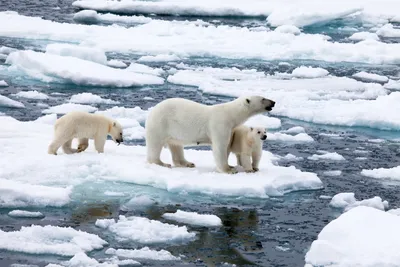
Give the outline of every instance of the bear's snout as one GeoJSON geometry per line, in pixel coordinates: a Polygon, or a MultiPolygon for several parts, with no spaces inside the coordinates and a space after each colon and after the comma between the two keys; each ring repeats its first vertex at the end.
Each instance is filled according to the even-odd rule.
{"type": "Polygon", "coordinates": [[[263,101],[266,105],[265,109],[268,111],[271,111],[272,109],[275,105],[275,101],[268,99],[263,99],[263,101]]]}
{"type": "Polygon", "coordinates": [[[116,139],[116,142],[119,144],[123,142],[123,138],[119,138],[121,139],[116,139]]]}
{"type": "Polygon", "coordinates": [[[263,135],[261,138],[261,140],[266,140],[267,139],[267,135],[263,135]]]}

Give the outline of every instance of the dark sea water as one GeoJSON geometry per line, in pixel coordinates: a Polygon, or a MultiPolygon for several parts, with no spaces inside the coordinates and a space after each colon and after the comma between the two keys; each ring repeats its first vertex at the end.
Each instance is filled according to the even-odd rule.
{"type": "MultiPolygon", "coordinates": [[[[350,160],[333,162],[303,160],[294,162],[280,161],[280,165],[287,166],[293,165],[301,170],[317,173],[324,185],[323,190],[297,192],[267,199],[253,199],[249,198],[237,199],[197,195],[178,196],[152,187],[129,185],[133,190],[163,197],[169,201],[141,210],[122,211],[120,208],[130,197],[101,200],[91,195],[91,191],[79,192],[88,196],[85,202],[74,202],[63,208],[34,209],[47,213],[45,219],[16,219],[6,215],[11,209],[0,209],[0,229],[4,231],[18,230],[22,226],[28,226],[32,224],[45,225],[69,226],[96,234],[110,242],[110,246],[117,248],[130,248],[124,244],[108,239],[103,232],[93,225],[97,218],[116,217],[120,214],[144,216],[151,219],[166,220],[160,217],[166,211],[173,211],[182,206],[188,210],[215,214],[223,220],[223,227],[217,229],[188,226],[191,230],[199,231],[198,240],[182,245],[155,245],[151,248],[163,248],[175,255],[186,255],[185,264],[149,261],[141,261],[146,266],[221,266],[225,262],[239,266],[304,266],[304,256],[322,228],[342,213],[328,206],[330,200],[320,199],[321,194],[331,196],[341,192],[354,192],[359,200],[378,196],[389,201],[391,208],[400,207],[400,184],[393,182],[384,182],[361,176],[360,170],[383,167],[388,168],[399,165],[400,157],[400,143],[392,140],[400,137],[398,132],[384,131],[362,128],[336,127],[320,125],[281,118],[283,130],[295,126],[302,126],[316,141],[311,143],[298,143],[266,142],[264,149],[268,150],[275,154],[283,156],[289,153],[306,158],[320,150],[337,152],[350,160]],[[354,149],[364,149],[371,152],[365,155],[366,160],[355,160],[354,149]],[[333,177],[322,174],[329,170],[342,170],[342,175],[333,177]],[[341,139],[320,135],[320,133],[337,134],[341,139]],[[386,139],[381,143],[368,142],[368,140],[377,138],[386,139]]],[[[91,92],[121,102],[120,106],[129,107],[139,106],[143,109],[147,109],[164,99],[172,97],[181,97],[208,104],[224,102],[232,98],[206,94],[193,87],[171,84],[167,82],[163,85],[120,89],[76,86],[71,84],[54,84],[48,85],[32,80],[12,80],[9,87],[0,90],[4,96],[26,89],[34,89],[49,94],[56,92],[63,94],[44,101],[51,106],[62,103],[72,95],[82,92],[91,92]],[[145,101],[143,97],[151,97],[155,100],[145,101]]],[[[78,10],[73,8],[70,0],[38,0],[34,1],[2,0],[0,4],[0,11],[11,10],[30,16],[38,16],[55,21],[73,23],[72,16],[78,10]]],[[[306,63],[325,68],[331,73],[337,76],[350,76],[354,73],[362,70],[389,75],[396,75],[400,70],[399,66],[360,65],[319,62],[293,61],[291,66],[283,70],[288,72],[298,65],[306,63]]],[[[275,62],[236,60],[217,60],[210,58],[189,59],[185,63],[199,66],[253,68],[268,73],[272,73],[283,68],[275,62]]],[[[0,267],[7,266],[14,263],[44,266],[51,261],[68,259],[63,257],[47,255],[30,255],[0,250],[0,267]]],[[[41,109],[35,105],[35,101],[21,99],[27,108],[23,109],[0,108],[0,112],[23,121],[37,119],[41,115],[41,109]]],[[[305,28],[312,33],[325,33],[337,40],[343,40],[349,34],[338,29],[343,22],[336,21],[328,25],[305,28]]],[[[0,36],[0,46],[4,45],[19,48],[32,47],[36,49],[42,48],[40,43],[16,38],[5,38],[0,36]]],[[[265,25],[265,21],[261,19],[219,18],[221,24],[245,26],[265,25]]],[[[105,257],[104,250],[88,253],[88,255],[99,260],[105,257]]],[[[119,54],[109,54],[111,58],[127,60],[130,56],[119,54]]],[[[10,81],[10,78],[0,72],[0,80],[10,81]]],[[[111,105],[93,105],[101,109],[111,108],[111,105]]],[[[143,139],[127,143],[144,145],[143,139]]],[[[160,67],[162,63],[149,63],[153,67],[160,67]]],[[[157,17],[169,20],[178,18],[164,17],[157,17]]],[[[180,19],[198,19],[185,17],[180,19]]],[[[200,18],[206,21],[212,18],[200,18]]]]}

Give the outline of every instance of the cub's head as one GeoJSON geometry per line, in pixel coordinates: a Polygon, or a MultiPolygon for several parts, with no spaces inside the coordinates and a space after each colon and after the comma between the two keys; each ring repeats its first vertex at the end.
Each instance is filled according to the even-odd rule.
{"type": "Polygon", "coordinates": [[[122,127],[117,121],[113,121],[111,125],[110,123],[109,134],[115,142],[119,144],[123,142],[123,132],[122,127]]]}
{"type": "Polygon", "coordinates": [[[254,114],[262,113],[267,111],[271,111],[272,109],[275,105],[275,101],[268,99],[265,98],[261,96],[246,96],[248,97],[244,97],[245,105],[249,107],[250,111],[254,114]]]}
{"type": "Polygon", "coordinates": [[[263,141],[266,140],[267,136],[266,132],[266,128],[258,127],[250,127],[250,131],[249,133],[255,140],[259,139],[263,141]]]}

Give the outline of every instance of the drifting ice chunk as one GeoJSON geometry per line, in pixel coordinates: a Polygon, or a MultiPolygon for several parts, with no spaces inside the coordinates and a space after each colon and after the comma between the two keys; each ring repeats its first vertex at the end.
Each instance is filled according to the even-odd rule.
{"type": "Polygon", "coordinates": [[[162,55],[150,56],[143,56],[138,59],[139,62],[166,62],[177,61],[181,59],[178,57],[179,56],[166,54],[160,54],[162,55]]]}
{"type": "Polygon", "coordinates": [[[63,56],[67,56],[79,58],[88,61],[90,61],[104,65],[108,64],[107,63],[107,58],[105,54],[102,50],[95,48],[81,46],[68,44],[55,43],[57,44],[51,44],[47,45],[46,49],[46,53],[56,55],[63,56]]]}
{"type": "Polygon", "coordinates": [[[169,252],[165,250],[152,250],[148,247],[144,247],[140,249],[116,249],[110,248],[105,251],[106,254],[111,255],[115,255],[119,257],[129,258],[142,259],[156,260],[161,261],[176,261],[181,259],[180,257],[176,257],[174,256],[169,252]]]}
{"type": "Polygon", "coordinates": [[[344,209],[344,211],[347,211],[358,206],[366,206],[374,208],[381,210],[383,210],[387,209],[389,205],[387,201],[382,201],[382,199],[381,198],[376,196],[372,198],[363,200],[361,201],[357,201],[354,195],[354,193],[339,193],[333,197],[330,203],[331,206],[337,208],[344,209]]]}
{"type": "Polygon", "coordinates": [[[392,24],[387,24],[382,27],[376,32],[378,36],[386,37],[399,38],[400,36],[400,29],[398,28],[394,28],[392,24]]]}
{"type": "Polygon", "coordinates": [[[40,212],[33,212],[21,210],[13,210],[8,213],[8,215],[12,217],[29,218],[40,218],[45,216],[40,212]]]}
{"type": "Polygon", "coordinates": [[[11,99],[5,96],[1,95],[0,96],[0,108],[1,106],[5,107],[20,108],[25,108],[25,105],[22,103],[11,99]]]}
{"type": "Polygon", "coordinates": [[[371,73],[368,73],[363,71],[352,75],[353,77],[358,78],[365,81],[381,82],[384,83],[389,81],[388,77],[371,73]]]}
{"type": "Polygon", "coordinates": [[[324,69],[319,67],[315,68],[311,67],[302,66],[293,70],[292,74],[294,77],[301,78],[314,78],[323,77],[329,74],[329,72],[328,71],[324,69]]]}
{"type": "Polygon", "coordinates": [[[310,249],[305,257],[305,261],[308,266],[396,266],[400,261],[400,255],[397,248],[400,247],[400,217],[383,211],[368,207],[361,206],[353,209],[345,213],[325,226],[319,234],[318,239],[313,242],[310,249]]]}
{"type": "Polygon", "coordinates": [[[300,34],[301,32],[299,28],[293,25],[280,25],[282,26],[278,26],[274,31],[276,32],[283,33],[288,33],[296,35],[300,34]]]}
{"type": "Polygon", "coordinates": [[[178,210],[174,213],[165,213],[161,216],[167,219],[176,221],[182,223],[208,227],[217,226],[222,226],[222,222],[220,218],[218,216],[209,214],[199,214],[195,212],[187,212],[179,210],[178,210]]]}
{"type": "Polygon", "coordinates": [[[97,108],[87,105],[78,104],[72,103],[65,103],[67,104],[63,104],[56,106],[54,106],[42,111],[42,113],[47,114],[55,113],[58,114],[65,114],[72,111],[82,111],[91,113],[97,111],[97,108]]]}
{"type": "Polygon", "coordinates": [[[388,168],[379,168],[370,170],[364,169],[361,172],[362,175],[378,179],[387,179],[400,180],[400,166],[396,166],[398,167],[388,168]]]}
{"type": "Polygon", "coordinates": [[[286,142],[313,142],[314,140],[312,137],[305,133],[301,133],[294,135],[290,135],[283,133],[278,133],[267,133],[267,140],[274,140],[286,142]]]}
{"type": "Polygon", "coordinates": [[[7,87],[8,86],[7,82],[3,81],[5,80],[0,80],[0,87],[7,87]]]}
{"type": "Polygon", "coordinates": [[[45,94],[37,91],[35,90],[31,91],[22,91],[17,93],[16,96],[29,99],[45,100],[49,98],[48,95],[45,94]]]}
{"type": "Polygon", "coordinates": [[[72,95],[70,101],[71,103],[90,104],[94,103],[97,104],[116,104],[120,102],[109,99],[106,99],[94,94],[90,93],[78,93],[80,94],[72,95]]]}
{"type": "Polygon", "coordinates": [[[147,17],[141,16],[122,16],[111,14],[100,14],[93,10],[82,10],[73,15],[73,19],[78,22],[87,23],[93,23],[93,24],[101,22],[108,23],[117,23],[140,24],[144,24],[149,22],[153,19],[147,17]]]}
{"type": "Polygon", "coordinates": [[[378,35],[376,33],[364,32],[357,32],[348,38],[351,40],[357,41],[370,40],[374,40],[378,41],[379,39],[378,35]]]}
{"type": "Polygon", "coordinates": [[[346,159],[343,156],[336,152],[331,152],[333,153],[325,153],[321,155],[315,154],[307,158],[310,160],[330,160],[339,161],[343,161],[346,159]]]}
{"type": "Polygon", "coordinates": [[[116,68],[125,68],[127,67],[127,63],[126,65],[123,61],[113,59],[107,62],[107,64],[108,66],[116,68]]]}

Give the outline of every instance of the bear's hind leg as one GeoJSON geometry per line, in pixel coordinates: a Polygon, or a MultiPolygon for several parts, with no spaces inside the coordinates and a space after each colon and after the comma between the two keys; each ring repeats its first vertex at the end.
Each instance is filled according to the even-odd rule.
{"type": "Polygon", "coordinates": [[[180,167],[185,167],[194,168],[195,166],[195,164],[188,161],[184,158],[184,150],[183,146],[175,144],[168,144],[169,149],[171,153],[173,162],[175,166],[180,167]]]}
{"type": "Polygon", "coordinates": [[[79,138],[77,152],[79,153],[84,151],[88,148],[89,144],[89,139],[87,138],[79,138]]]}
{"type": "Polygon", "coordinates": [[[71,139],[69,140],[62,145],[62,148],[65,154],[72,154],[77,152],[77,150],[76,149],[72,149],[71,147],[72,141],[74,139],[71,139]]]}
{"type": "Polygon", "coordinates": [[[66,142],[69,141],[63,138],[55,138],[49,146],[48,149],[48,154],[57,155],[57,152],[60,147],[66,142]]]}
{"type": "Polygon", "coordinates": [[[161,151],[165,144],[159,141],[153,141],[152,138],[151,138],[147,136],[146,138],[147,156],[147,162],[151,164],[156,164],[165,167],[171,168],[171,164],[168,164],[161,161],[160,157],[161,151]]]}

